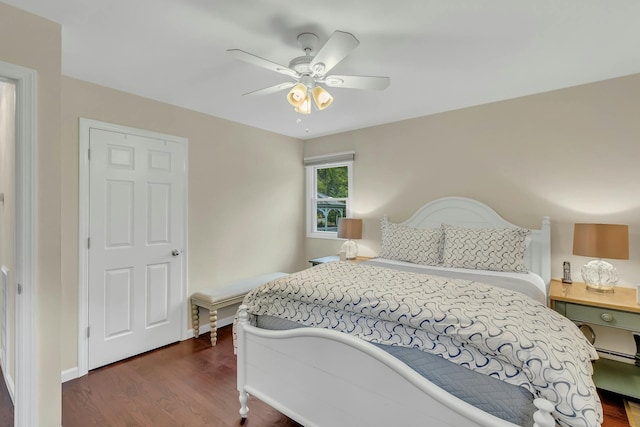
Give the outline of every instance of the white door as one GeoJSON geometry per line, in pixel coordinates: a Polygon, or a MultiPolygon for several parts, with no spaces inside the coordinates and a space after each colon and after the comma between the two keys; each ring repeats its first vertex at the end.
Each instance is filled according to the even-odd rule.
{"type": "Polygon", "coordinates": [[[91,128],[89,139],[90,156],[89,209],[89,285],[89,341],[88,369],[93,369],[179,340],[181,335],[182,276],[182,256],[184,237],[184,220],[185,146],[181,143],[120,132],[91,128]]]}

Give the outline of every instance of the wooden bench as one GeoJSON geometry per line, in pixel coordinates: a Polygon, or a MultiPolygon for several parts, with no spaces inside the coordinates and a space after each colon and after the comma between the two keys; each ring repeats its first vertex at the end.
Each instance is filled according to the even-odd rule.
{"type": "Polygon", "coordinates": [[[199,306],[209,310],[210,323],[211,329],[211,344],[215,347],[217,340],[217,310],[224,307],[240,303],[248,292],[260,285],[264,284],[270,281],[287,275],[287,273],[279,272],[275,272],[231,283],[208,292],[196,292],[191,297],[192,321],[195,338],[199,338],[199,306]]]}

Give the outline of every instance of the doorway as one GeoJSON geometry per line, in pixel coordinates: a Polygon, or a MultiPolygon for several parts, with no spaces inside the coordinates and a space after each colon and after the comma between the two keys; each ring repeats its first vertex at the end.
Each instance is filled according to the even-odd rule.
{"type": "Polygon", "coordinates": [[[16,141],[15,137],[16,85],[13,81],[0,77],[0,366],[3,382],[0,386],[0,421],[13,425],[14,413],[13,403],[14,399],[15,359],[15,295],[16,284],[13,275],[15,268],[15,221],[16,217],[15,202],[15,153],[16,141]]]}
{"type": "Polygon", "coordinates": [[[11,260],[6,262],[13,265],[13,272],[7,265],[8,309],[10,313],[9,321],[13,320],[13,326],[9,326],[8,335],[13,334],[14,340],[7,339],[7,358],[13,368],[13,388],[14,420],[15,426],[28,427],[35,427],[37,423],[37,390],[36,386],[37,358],[35,340],[22,338],[36,336],[37,288],[35,268],[36,264],[35,204],[36,196],[36,87],[37,75],[34,70],[0,61],[0,80],[14,86],[13,114],[14,131],[13,136],[6,146],[13,150],[13,156],[11,160],[13,184],[8,184],[8,189],[13,192],[12,198],[4,197],[4,203],[0,202],[0,208],[14,217],[13,234],[13,255],[11,260]],[[11,302],[11,295],[15,296],[11,302]]]}

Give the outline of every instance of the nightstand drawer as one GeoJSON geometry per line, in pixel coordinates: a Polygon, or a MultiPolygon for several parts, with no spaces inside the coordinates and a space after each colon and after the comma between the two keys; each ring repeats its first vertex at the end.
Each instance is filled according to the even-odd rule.
{"type": "Polygon", "coordinates": [[[572,320],[625,329],[636,331],[640,331],[640,315],[611,309],[588,306],[570,303],[565,303],[565,316],[572,320]]]}

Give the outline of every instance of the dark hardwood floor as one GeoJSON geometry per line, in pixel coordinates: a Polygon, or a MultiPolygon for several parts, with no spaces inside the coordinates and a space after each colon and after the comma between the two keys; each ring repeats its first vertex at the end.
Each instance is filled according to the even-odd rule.
{"type": "Polygon", "coordinates": [[[14,417],[13,404],[4,379],[1,373],[0,374],[0,426],[5,427],[14,427],[14,417]]]}
{"type": "Polygon", "coordinates": [[[622,397],[613,393],[602,391],[599,392],[601,398],[605,419],[601,427],[630,427],[626,414],[622,397]]]}
{"type": "MultiPolygon", "coordinates": [[[[112,426],[195,427],[240,426],[238,395],[236,388],[236,360],[233,353],[231,326],[219,329],[217,347],[211,347],[209,334],[201,335],[199,339],[192,339],[91,371],[88,375],[63,384],[63,402],[62,415],[64,427],[112,426]]],[[[249,403],[250,412],[244,427],[299,427],[299,425],[257,399],[251,399],[249,403]]]]}
{"type": "MultiPolygon", "coordinates": [[[[236,388],[236,360],[233,354],[231,326],[219,330],[217,347],[211,348],[208,334],[176,344],[92,371],[87,376],[63,383],[63,427],[112,426],[197,427],[240,426],[240,418],[238,412],[239,406],[236,388]]],[[[249,403],[250,412],[245,427],[298,427],[301,426],[256,399],[251,399],[249,403]]],[[[606,420],[602,427],[628,427],[621,397],[609,394],[602,394],[606,420]]]]}

